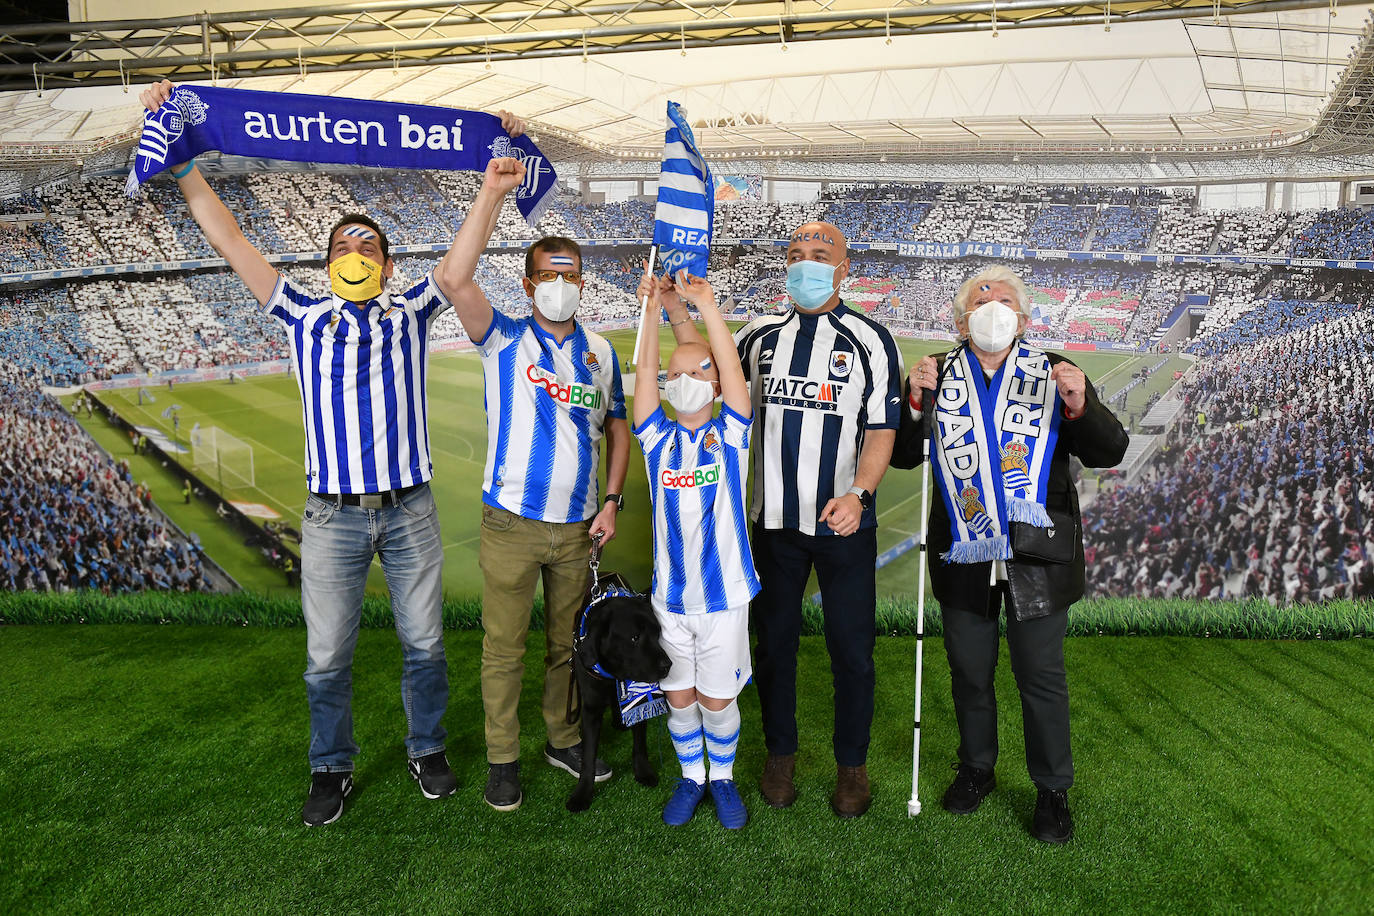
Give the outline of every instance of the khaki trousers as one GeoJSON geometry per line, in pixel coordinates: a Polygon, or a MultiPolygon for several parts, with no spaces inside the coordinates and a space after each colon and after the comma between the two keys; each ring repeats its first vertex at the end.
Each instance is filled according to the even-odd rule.
{"type": "Polygon", "coordinates": [[[518,708],[524,669],[524,657],[536,583],[542,578],[544,592],[546,653],[542,711],[549,743],[559,749],[579,743],[579,726],[565,723],[568,699],[573,625],[590,585],[588,521],[577,523],[553,523],[527,519],[505,510],[483,504],[479,564],[484,577],[482,621],[484,631],[481,676],[488,763],[495,765],[519,760],[519,731],[518,708]]]}

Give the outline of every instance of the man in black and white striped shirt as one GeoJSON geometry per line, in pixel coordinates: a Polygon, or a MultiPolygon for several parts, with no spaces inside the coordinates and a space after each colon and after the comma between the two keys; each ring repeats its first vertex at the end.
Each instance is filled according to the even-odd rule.
{"type": "Polygon", "coordinates": [[[786,313],[759,318],[737,332],[736,339],[752,392],[756,419],[752,505],[754,557],[763,588],[752,604],[758,639],[755,674],[759,691],[768,756],[760,788],[773,807],[787,807],[794,801],[793,764],[798,742],[796,718],[796,664],[804,588],[814,567],[820,585],[834,687],[834,750],[838,775],[831,808],[842,817],[856,817],[867,811],[870,795],[865,764],[874,704],[874,663],[876,527],[874,496],[890,457],[900,410],[901,359],[892,336],[882,325],[844,304],[838,292],[849,268],[846,239],[835,225],[809,222],[792,233],[787,251],[787,289],[795,307],[786,313]]]}

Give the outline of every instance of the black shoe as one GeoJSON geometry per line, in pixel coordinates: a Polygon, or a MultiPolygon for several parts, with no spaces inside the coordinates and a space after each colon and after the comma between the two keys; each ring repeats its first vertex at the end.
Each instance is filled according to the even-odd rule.
{"type": "Polygon", "coordinates": [[[302,819],[306,826],[323,826],[334,822],[340,817],[343,811],[345,797],[351,792],[353,785],[351,772],[318,772],[312,774],[309,796],[302,810],[302,819]]]}
{"type": "Polygon", "coordinates": [[[1032,824],[1032,835],[1041,841],[1053,844],[1063,844],[1073,837],[1073,823],[1067,800],[1066,790],[1038,787],[1037,801],[1032,824]]]}
{"type": "MultiPolygon", "coordinates": [[[[553,748],[551,744],[547,743],[544,749],[544,757],[549,764],[580,777],[582,762],[582,748],[580,742],[567,748],[559,749],[553,748]]],[[[594,781],[600,783],[610,779],[612,775],[612,770],[599,756],[595,762],[595,770],[594,781]]]]}
{"type": "Polygon", "coordinates": [[[499,811],[512,811],[520,807],[523,797],[519,777],[519,762],[489,765],[489,773],[484,793],[484,799],[488,805],[499,811]]]}
{"type": "Polygon", "coordinates": [[[986,770],[963,764],[955,764],[956,776],[944,795],[942,803],[944,808],[952,813],[962,815],[972,813],[978,809],[984,797],[992,791],[996,784],[995,777],[991,770],[986,770]]]}
{"type": "Polygon", "coordinates": [[[428,799],[439,799],[452,795],[457,789],[457,780],[442,750],[419,758],[411,758],[408,762],[409,775],[417,781],[424,796],[428,799]]]}

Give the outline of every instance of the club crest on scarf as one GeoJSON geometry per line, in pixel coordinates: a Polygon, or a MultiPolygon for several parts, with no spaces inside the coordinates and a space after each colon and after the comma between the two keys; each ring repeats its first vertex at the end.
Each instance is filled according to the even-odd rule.
{"type": "Polygon", "coordinates": [[[524,165],[526,174],[516,193],[517,199],[526,199],[541,193],[540,186],[546,172],[550,170],[542,156],[533,154],[513,144],[508,136],[497,136],[488,148],[494,158],[514,157],[524,165]]]}
{"type": "Polygon", "coordinates": [[[936,400],[935,419],[931,432],[936,484],[945,502],[952,528],[952,546],[941,558],[951,563],[972,563],[1011,558],[1008,522],[1022,522],[1039,527],[1052,527],[1044,503],[1049,469],[1059,430],[1060,404],[1056,386],[1050,381],[1050,366],[1047,354],[1020,341],[989,381],[979,364],[965,346],[949,355],[936,400]]]}
{"type": "Polygon", "coordinates": [[[146,166],[166,164],[169,147],[181,137],[187,125],[196,126],[203,124],[207,119],[209,108],[194,91],[183,88],[174,90],[170,99],[155,112],[146,113],[137,156],[145,161],[146,166]]]}
{"type": "Polygon", "coordinates": [[[1001,466],[1004,483],[1008,491],[1030,491],[1033,485],[1029,475],[1029,470],[1025,459],[1030,451],[1029,446],[1020,441],[1014,441],[1003,447],[1001,466]]]}

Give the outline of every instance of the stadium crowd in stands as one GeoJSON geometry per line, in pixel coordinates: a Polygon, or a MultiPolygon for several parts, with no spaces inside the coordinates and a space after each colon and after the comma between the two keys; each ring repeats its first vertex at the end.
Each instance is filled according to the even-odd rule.
{"type": "MultiPolygon", "coordinates": [[[[1374,313],[1374,288],[1360,272],[1306,267],[1029,260],[1016,265],[1032,293],[1031,339],[1146,346],[1189,295],[1208,306],[1191,351],[1205,365],[1187,384],[1187,408],[1161,456],[1141,480],[1103,491],[1088,514],[1096,593],[1206,597],[1262,594],[1276,602],[1371,592],[1370,488],[1368,347],[1351,350],[1349,333],[1374,313]],[[1261,395],[1264,382],[1292,385],[1296,366],[1308,367],[1313,381],[1296,390],[1321,397],[1276,402],[1261,395]],[[1319,536],[1295,554],[1294,526],[1307,526],[1319,536]],[[1356,376],[1364,380],[1346,404],[1334,395],[1356,376]]],[[[843,296],[899,334],[918,336],[946,331],[952,294],[965,276],[994,262],[980,257],[951,260],[900,256],[891,243],[980,241],[1063,250],[1265,253],[1324,258],[1366,256],[1374,246],[1374,219],[1364,211],[1200,211],[1191,192],[1144,188],[835,183],[813,202],[784,203],[746,199],[717,206],[709,275],[729,318],[745,319],[786,305],[780,249],[734,241],[775,239],[809,219],[834,221],[852,240],[887,244],[887,250],[854,251],[843,296]]],[[[285,359],[286,343],[237,279],[222,268],[160,265],[214,256],[171,186],[155,180],[131,203],[113,176],[0,201],[0,273],[132,263],[159,265],[136,273],[30,283],[0,292],[0,357],[10,404],[1,415],[8,430],[63,430],[64,417],[31,384],[67,385],[112,376],[285,359]]],[[[341,209],[373,213],[396,245],[448,246],[481,179],[474,173],[323,169],[210,173],[210,179],[256,245],[272,253],[315,252],[341,209]]],[[[33,548],[16,550],[7,517],[2,556],[12,587],[140,587],[130,569],[141,568],[144,585],[202,587],[191,549],[138,513],[138,491],[82,437],[66,435],[63,447],[89,453],[85,489],[65,490],[45,477],[32,486],[60,501],[77,492],[117,507],[85,510],[105,523],[151,534],[155,556],[141,566],[83,539],[14,497],[31,486],[12,474],[1,500],[22,530],[49,531],[63,571],[42,562],[13,575],[33,548]]],[[[596,239],[648,237],[653,206],[642,199],[601,205],[567,192],[530,228],[510,206],[502,211],[494,238],[512,242],[550,234],[596,239]]],[[[639,248],[587,245],[583,319],[593,327],[625,326],[636,320],[639,248]]],[[[483,257],[477,279],[497,309],[516,317],[530,313],[520,282],[524,258],[515,250],[483,257]]],[[[432,253],[397,254],[396,289],[434,267],[432,253]]],[[[325,289],[319,262],[285,264],[283,272],[307,289],[325,289]]],[[[431,331],[436,345],[462,344],[466,335],[449,313],[431,331]]]]}
{"type": "Polygon", "coordinates": [[[1084,530],[1091,590],[1098,594],[1212,599],[1261,596],[1275,605],[1374,595],[1374,319],[1374,310],[1285,301],[1268,303],[1248,316],[1246,331],[1222,330],[1198,346],[1225,358],[1207,364],[1187,386],[1185,419],[1170,432],[1167,448],[1140,480],[1103,491],[1085,514],[1084,530]]]}
{"type": "Polygon", "coordinates": [[[0,586],[10,589],[65,591],[84,587],[112,593],[149,588],[195,592],[207,588],[198,549],[165,525],[149,504],[146,490],[133,482],[126,464],[115,465],[52,397],[43,394],[18,368],[0,362],[0,528],[0,586]]]}

